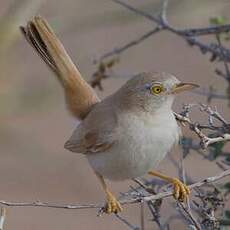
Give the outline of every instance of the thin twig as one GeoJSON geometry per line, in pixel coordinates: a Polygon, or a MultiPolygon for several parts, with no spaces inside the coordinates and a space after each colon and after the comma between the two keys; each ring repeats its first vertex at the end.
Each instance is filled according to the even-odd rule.
{"type": "MultiPolygon", "coordinates": [[[[190,201],[188,196],[185,204],[178,202],[178,207],[179,207],[183,210],[186,215],[185,216],[186,219],[193,224],[194,227],[198,230],[202,229],[201,228],[198,222],[194,216],[190,207],[190,201]]],[[[184,184],[186,184],[186,174],[184,164],[184,154],[182,151],[181,158],[180,163],[181,161],[180,170],[180,176],[184,184]]]]}
{"type": "Polygon", "coordinates": [[[101,56],[98,60],[94,60],[94,63],[97,63],[102,61],[106,58],[116,55],[118,55],[130,48],[137,45],[143,41],[150,37],[154,34],[160,31],[162,29],[159,27],[157,27],[152,30],[149,31],[142,35],[138,38],[127,43],[120,47],[116,48],[113,49],[113,50],[106,53],[101,56]]]}
{"type": "Polygon", "coordinates": [[[193,225],[195,226],[197,230],[201,230],[201,228],[199,224],[192,214],[191,213],[185,206],[183,203],[178,202],[178,206],[186,213],[186,217],[188,217],[193,225]]]}
{"type": "Polygon", "coordinates": [[[168,24],[167,19],[167,14],[166,16],[167,12],[168,2],[170,1],[167,0],[163,0],[161,13],[160,14],[160,18],[164,24],[165,21],[167,25],[168,24]]]}
{"type": "Polygon", "coordinates": [[[222,123],[223,123],[223,125],[227,126],[228,124],[228,123],[224,118],[217,110],[217,108],[214,109],[216,110],[213,110],[208,106],[204,104],[201,103],[200,106],[202,111],[205,111],[209,116],[214,118],[218,120],[222,123]]]}
{"type": "Polygon", "coordinates": [[[148,187],[140,180],[136,178],[132,180],[138,184],[138,185],[146,190],[148,190],[148,187]]]}
{"type": "Polygon", "coordinates": [[[224,25],[212,26],[209,27],[203,28],[194,28],[184,29],[183,32],[185,34],[188,36],[202,36],[206,35],[215,34],[225,33],[230,31],[230,25],[228,24],[224,25]]]}
{"type": "MultiPolygon", "coordinates": [[[[184,116],[180,114],[174,112],[175,117],[178,121],[182,122],[183,126],[186,122],[189,126],[190,130],[191,130],[200,138],[201,142],[201,146],[202,148],[206,148],[210,145],[217,142],[228,141],[230,141],[230,135],[229,133],[225,133],[220,136],[216,137],[209,137],[202,132],[197,123],[192,122],[188,116],[184,116]]],[[[217,113],[214,114],[217,115],[217,113]]]]}
{"type": "MultiPolygon", "coordinates": [[[[225,59],[225,57],[223,60],[226,74],[228,82],[230,83],[230,71],[227,63],[225,59]]],[[[216,38],[219,46],[222,47],[223,47],[220,37],[220,35],[218,34],[216,34],[216,38]]],[[[223,49],[221,49],[222,53],[223,55],[223,49]]]]}
{"type": "Polygon", "coordinates": [[[90,209],[95,208],[97,209],[102,208],[102,205],[96,204],[88,204],[84,205],[72,204],[62,204],[64,205],[58,204],[53,204],[46,202],[37,201],[31,202],[10,202],[2,200],[0,200],[0,204],[7,206],[14,207],[43,207],[47,208],[64,209],[90,209]]]}
{"type": "MultiPolygon", "coordinates": [[[[225,177],[230,175],[230,169],[224,171],[217,175],[212,177],[209,177],[199,182],[197,182],[193,184],[188,186],[190,190],[191,190],[195,188],[203,186],[207,184],[212,183],[225,177]]],[[[163,192],[156,195],[153,195],[145,197],[142,199],[146,201],[153,200],[162,199],[173,195],[173,192],[171,191],[169,192],[163,192]]],[[[131,202],[131,201],[132,200],[128,201],[131,202]]]]}
{"type": "MultiPolygon", "coordinates": [[[[154,22],[159,26],[161,26],[161,30],[167,30],[181,37],[187,41],[190,45],[199,47],[199,48],[202,53],[206,53],[208,52],[222,60],[224,59],[229,62],[230,60],[230,50],[227,49],[222,47],[220,49],[219,45],[215,44],[211,44],[207,45],[197,40],[194,36],[190,36],[193,34],[189,34],[189,30],[179,30],[169,25],[166,20],[164,20],[165,17],[161,15],[159,18],[152,15],[148,13],[134,7],[122,1],[118,0],[112,0],[112,1],[121,5],[127,9],[150,20],[154,22]]],[[[221,28],[226,32],[228,27],[227,26],[223,28],[221,26],[218,32],[220,32],[221,28]]],[[[194,35],[195,33],[199,34],[198,30],[194,29],[193,31],[194,35]]],[[[207,28],[207,33],[211,33],[211,29],[207,28]]],[[[205,30],[204,28],[200,34],[205,34],[205,30]]]]}
{"type": "MultiPolygon", "coordinates": [[[[163,0],[162,8],[159,16],[155,16],[146,12],[136,8],[120,0],[112,0],[112,1],[121,5],[127,9],[152,21],[157,24],[155,28],[143,35],[139,38],[131,41],[120,47],[114,49],[102,55],[96,61],[96,63],[102,61],[106,58],[116,55],[120,54],[124,51],[136,45],[158,32],[165,30],[169,31],[181,37],[188,42],[189,45],[198,47],[202,54],[211,53],[213,61],[217,56],[219,60],[223,60],[226,68],[226,63],[230,61],[230,50],[222,46],[220,42],[207,44],[203,43],[196,38],[196,36],[207,35],[214,34],[218,36],[221,33],[230,32],[230,25],[226,25],[212,26],[204,28],[179,29],[172,27],[168,22],[166,12],[167,14],[167,10],[168,0],[163,0]]],[[[220,99],[229,99],[228,95],[225,95],[214,92],[214,90],[202,90],[198,89],[193,92],[203,96],[207,96],[207,101],[210,102],[213,98],[220,99]]],[[[228,73],[224,74],[221,70],[216,70],[217,74],[225,79],[230,83],[230,77],[228,73]]]]}
{"type": "Polygon", "coordinates": [[[147,203],[148,209],[149,207],[150,213],[151,213],[153,218],[153,222],[155,222],[160,230],[163,230],[164,228],[162,225],[160,216],[159,211],[159,209],[158,211],[156,206],[155,206],[153,201],[148,201],[147,203]]]}
{"type": "MultiPolygon", "coordinates": [[[[3,205],[13,207],[42,207],[46,208],[65,209],[73,209],[71,210],[78,209],[90,209],[94,208],[98,209],[103,207],[103,205],[99,204],[66,204],[62,205],[58,204],[54,204],[46,202],[37,201],[31,202],[14,202],[2,200],[0,200],[0,204],[3,205]]],[[[147,196],[139,198],[132,198],[125,200],[121,201],[120,203],[124,205],[136,203],[138,203],[142,200],[147,201],[145,202],[152,200],[152,201],[169,197],[173,195],[173,191],[166,191],[168,192],[164,192],[154,195],[147,196]]],[[[224,171],[217,175],[212,177],[209,177],[205,179],[188,186],[190,190],[199,187],[212,183],[213,183],[225,177],[230,175],[230,169],[224,171]]]]}
{"type": "Polygon", "coordinates": [[[116,217],[123,223],[128,227],[130,228],[128,229],[135,230],[140,230],[140,228],[135,226],[126,220],[125,218],[118,214],[115,214],[116,217]]]}
{"type": "Polygon", "coordinates": [[[6,211],[5,207],[1,207],[0,218],[0,230],[3,230],[4,229],[4,225],[6,217],[6,211]]]}
{"type": "Polygon", "coordinates": [[[140,216],[141,230],[145,230],[145,219],[144,206],[144,202],[140,202],[140,216]]]}

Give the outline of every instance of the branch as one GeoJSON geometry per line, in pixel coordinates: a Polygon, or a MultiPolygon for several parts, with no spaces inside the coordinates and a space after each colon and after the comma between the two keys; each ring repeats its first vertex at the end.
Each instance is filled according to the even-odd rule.
{"type": "MultiPolygon", "coordinates": [[[[230,62],[230,50],[222,46],[221,42],[217,40],[217,43],[213,43],[207,44],[203,43],[196,38],[196,36],[209,35],[214,34],[218,37],[220,33],[230,32],[230,25],[213,26],[202,28],[180,29],[176,29],[169,24],[167,18],[167,12],[168,0],[163,0],[162,7],[159,16],[155,16],[148,13],[144,11],[138,9],[120,0],[111,0],[114,2],[121,5],[127,9],[152,21],[156,23],[156,27],[152,30],[149,31],[138,38],[129,42],[125,44],[120,47],[114,49],[103,54],[96,60],[94,60],[94,63],[103,62],[104,59],[118,55],[130,48],[137,45],[146,39],[157,33],[161,31],[166,30],[179,36],[186,40],[190,46],[197,46],[202,54],[210,53],[211,55],[210,61],[218,60],[224,61],[225,67],[226,70],[227,62],[230,62]]],[[[206,90],[204,91],[199,90],[195,93],[206,96],[209,103],[213,98],[222,99],[229,99],[228,96],[219,94],[210,90],[208,91],[206,90]]],[[[109,77],[103,75],[93,74],[93,82],[97,82],[90,84],[94,87],[98,86],[99,90],[103,88],[101,82],[103,79],[109,77]]],[[[230,83],[230,78],[228,74],[227,75],[218,70],[217,69],[216,73],[224,78],[230,83]]],[[[99,70],[100,64],[98,68],[99,70]]]]}
{"type": "Polygon", "coordinates": [[[189,119],[189,115],[190,109],[195,105],[190,105],[184,106],[184,111],[183,111],[179,114],[174,112],[175,117],[178,121],[182,123],[182,125],[188,124],[190,130],[192,131],[200,138],[201,142],[201,147],[205,149],[206,148],[210,145],[217,142],[228,141],[230,141],[230,124],[216,111],[214,111],[209,107],[203,104],[200,104],[200,110],[206,112],[208,115],[208,125],[200,125],[199,123],[191,121],[190,117],[189,119]],[[202,131],[203,128],[221,132],[225,131],[227,133],[220,134],[216,137],[209,137],[205,134],[202,131]],[[218,127],[213,125],[213,118],[217,119],[218,121],[222,123],[222,126],[218,127]]]}
{"type": "Polygon", "coordinates": [[[0,230],[3,230],[4,229],[4,225],[6,217],[6,211],[4,207],[1,207],[0,216],[0,230]]]}
{"type": "Polygon", "coordinates": [[[224,134],[223,136],[214,138],[207,138],[205,141],[205,145],[206,147],[211,144],[224,141],[230,141],[230,134],[224,134]]]}
{"type": "Polygon", "coordinates": [[[156,33],[160,31],[162,29],[159,27],[157,27],[152,30],[149,31],[142,35],[138,38],[129,42],[122,46],[117,48],[114,48],[113,50],[106,53],[102,55],[99,59],[94,61],[96,63],[102,61],[102,60],[111,56],[118,55],[130,48],[136,45],[137,45],[151,36],[156,33]]]}
{"type": "MultiPolygon", "coordinates": [[[[201,181],[200,181],[188,186],[190,190],[192,190],[199,187],[212,183],[221,179],[225,177],[230,175],[230,169],[229,169],[225,171],[224,171],[217,175],[212,177],[209,177],[201,181]]],[[[148,196],[144,197],[143,199],[144,201],[155,200],[162,199],[173,195],[173,192],[171,191],[169,192],[163,192],[156,195],[148,196]]]]}
{"type": "MultiPolygon", "coordinates": [[[[199,223],[193,214],[191,208],[189,196],[186,200],[185,204],[180,202],[177,202],[178,207],[179,207],[181,213],[187,220],[189,224],[190,225],[194,227],[198,230],[201,230],[200,224],[199,223]]],[[[180,162],[179,169],[178,167],[179,173],[179,179],[185,184],[187,184],[186,172],[184,163],[184,159],[186,155],[186,152],[182,151],[181,153],[180,162]]]]}
{"type": "Polygon", "coordinates": [[[117,218],[119,220],[126,225],[129,229],[134,230],[143,230],[145,229],[140,229],[140,228],[135,226],[126,220],[125,218],[118,214],[115,214],[115,215],[117,218]]]}
{"type": "Polygon", "coordinates": [[[228,24],[224,25],[214,26],[212,26],[204,28],[195,28],[185,29],[181,31],[188,36],[201,36],[215,34],[225,33],[230,31],[230,25],[228,24]]]}
{"type": "Polygon", "coordinates": [[[165,8],[167,8],[163,6],[163,9],[159,18],[152,15],[148,13],[134,7],[122,1],[118,0],[111,0],[114,2],[121,5],[127,9],[133,12],[146,18],[151,21],[155,22],[157,25],[161,27],[161,30],[167,30],[181,37],[187,41],[190,45],[199,47],[200,51],[204,54],[208,52],[212,54],[213,56],[217,57],[221,60],[230,61],[230,50],[227,49],[223,47],[221,47],[217,44],[211,44],[207,45],[199,41],[194,37],[197,35],[201,35],[210,34],[214,33],[215,30],[217,33],[230,31],[230,25],[215,27],[214,26],[206,28],[198,29],[193,29],[179,30],[169,25],[166,18],[165,13],[165,8]]]}
{"type": "Polygon", "coordinates": [[[160,15],[160,19],[163,23],[168,24],[167,19],[167,12],[168,4],[169,0],[163,0],[162,7],[160,15]]]}
{"type": "Polygon", "coordinates": [[[178,206],[183,210],[186,215],[186,217],[188,217],[193,225],[195,228],[196,226],[196,230],[201,230],[201,228],[198,222],[191,213],[191,211],[185,207],[186,206],[182,203],[178,202],[178,206]]]}
{"type": "MultiPolygon", "coordinates": [[[[62,205],[58,204],[54,204],[46,202],[37,201],[31,202],[12,202],[8,201],[0,200],[0,204],[5,206],[16,207],[42,207],[46,208],[65,209],[73,209],[71,210],[78,209],[90,209],[94,208],[98,209],[104,207],[100,204],[81,204],[83,205],[75,204],[66,204],[62,205]]],[[[138,203],[142,201],[152,201],[169,197],[173,195],[173,191],[169,191],[167,192],[163,192],[155,195],[133,198],[121,201],[121,204],[127,205],[128,204],[138,203]]],[[[212,177],[209,177],[203,180],[188,186],[190,190],[199,187],[212,183],[213,183],[225,177],[230,175],[230,169],[224,171],[217,175],[212,177]]]]}
{"type": "MultiPolygon", "coordinates": [[[[223,60],[226,74],[226,77],[227,75],[226,79],[229,83],[230,85],[230,71],[228,65],[228,64],[225,59],[223,60]]],[[[223,47],[220,37],[220,35],[218,34],[216,34],[216,38],[219,46],[222,47],[223,47]]],[[[221,50],[223,55],[224,50],[222,49],[221,50]]]]}

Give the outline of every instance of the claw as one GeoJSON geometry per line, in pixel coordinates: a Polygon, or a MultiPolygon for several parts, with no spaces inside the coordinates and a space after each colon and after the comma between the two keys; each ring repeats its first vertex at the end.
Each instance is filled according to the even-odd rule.
{"type": "Polygon", "coordinates": [[[173,195],[175,199],[181,202],[184,202],[187,198],[187,197],[190,193],[190,191],[188,187],[189,186],[187,186],[179,180],[176,178],[172,178],[172,183],[174,187],[174,190],[173,195]]]}
{"type": "Polygon", "coordinates": [[[181,201],[179,202],[184,202],[187,198],[190,193],[188,186],[187,186],[179,180],[177,178],[173,178],[166,176],[163,174],[157,172],[151,171],[148,173],[153,176],[156,176],[173,184],[174,188],[174,190],[173,195],[175,199],[181,201]]]}
{"type": "Polygon", "coordinates": [[[107,197],[107,201],[105,207],[104,206],[103,210],[106,214],[117,213],[122,211],[123,209],[121,205],[117,199],[110,193],[109,193],[107,197]]]}

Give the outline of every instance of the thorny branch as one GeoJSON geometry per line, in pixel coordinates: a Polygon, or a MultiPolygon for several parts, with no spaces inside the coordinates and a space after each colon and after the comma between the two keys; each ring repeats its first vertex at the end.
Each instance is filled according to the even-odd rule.
{"type": "MultiPolygon", "coordinates": [[[[224,61],[226,70],[227,62],[230,62],[230,50],[226,48],[221,44],[220,40],[215,43],[206,44],[198,39],[197,37],[207,35],[214,35],[218,37],[220,33],[226,33],[230,31],[230,25],[218,25],[211,26],[204,28],[199,28],[179,29],[175,28],[168,23],[167,16],[167,12],[168,0],[163,0],[162,8],[159,16],[155,16],[134,7],[129,4],[124,2],[120,0],[112,0],[112,1],[121,5],[127,9],[154,22],[156,24],[155,28],[149,31],[142,35],[138,38],[129,42],[122,46],[114,49],[104,54],[97,60],[95,60],[95,63],[100,63],[98,68],[99,70],[101,62],[104,65],[104,59],[118,55],[130,48],[142,42],[146,39],[164,30],[166,30],[177,35],[181,37],[188,42],[189,45],[198,47],[202,54],[210,53],[211,55],[210,61],[218,60],[219,61],[224,61]]],[[[209,104],[213,98],[222,99],[230,99],[230,93],[226,95],[218,93],[211,87],[208,89],[199,89],[193,92],[202,95],[206,96],[209,104]]],[[[109,74],[101,74],[98,70],[96,79],[94,73],[93,76],[94,84],[91,85],[94,87],[99,87],[99,89],[102,89],[101,85],[101,81],[105,78],[109,77],[109,74]]],[[[221,76],[227,80],[230,90],[230,77],[229,72],[224,73],[218,69],[216,71],[217,75],[221,76]]]]}
{"type": "Polygon", "coordinates": [[[6,211],[5,207],[1,207],[0,212],[0,230],[3,230],[6,216],[6,211]]]}
{"type": "Polygon", "coordinates": [[[202,229],[213,230],[221,229],[220,225],[220,221],[217,216],[216,214],[217,210],[223,209],[221,211],[223,215],[224,202],[224,198],[219,190],[213,185],[212,191],[207,191],[205,192],[200,189],[197,189],[197,193],[196,197],[198,197],[200,201],[198,204],[194,199],[193,204],[194,208],[196,205],[196,212],[199,213],[200,217],[202,217],[201,222],[202,229]]]}
{"type": "Polygon", "coordinates": [[[186,29],[182,30],[185,35],[190,36],[201,36],[215,34],[225,33],[230,31],[230,25],[219,25],[217,26],[213,26],[205,28],[194,28],[186,29]]]}
{"type": "Polygon", "coordinates": [[[215,109],[215,111],[210,108],[210,107],[203,104],[199,105],[200,110],[206,112],[208,115],[208,124],[206,125],[202,125],[197,122],[193,122],[190,118],[189,114],[192,107],[196,106],[194,105],[185,105],[183,110],[180,114],[176,113],[174,113],[175,116],[177,120],[183,124],[183,125],[188,124],[189,129],[195,133],[200,139],[200,144],[201,148],[205,149],[206,148],[210,145],[217,142],[228,141],[230,141],[230,123],[228,123],[215,109]],[[214,133],[215,137],[208,137],[202,130],[202,129],[206,129],[213,130],[216,132],[214,133]],[[214,119],[218,120],[221,124],[221,126],[215,126],[214,123],[213,119],[214,119]]]}
{"type": "MultiPolygon", "coordinates": [[[[0,200],[0,204],[5,206],[16,207],[43,207],[47,208],[64,209],[90,209],[94,208],[98,209],[103,207],[103,205],[99,204],[69,204],[63,204],[63,205],[44,202],[39,201],[29,202],[12,202],[8,201],[0,200]]],[[[142,197],[136,197],[124,200],[121,200],[121,204],[125,205],[137,203],[144,201],[148,202],[149,201],[153,201],[166,198],[172,196],[174,192],[170,191],[166,191],[168,192],[162,192],[155,195],[149,195],[142,197]]],[[[224,171],[217,175],[212,177],[209,177],[205,179],[198,182],[192,184],[188,186],[191,190],[209,184],[213,183],[230,175],[230,169],[224,171]]]]}
{"type": "Polygon", "coordinates": [[[183,203],[179,203],[178,201],[178,207],[179,207],[183,210],[185,214],[185,218],[186,218],[188,217],[191,221],[193,225],[194,226],[195,226],[197,230],[201,230],[201,229],[198,222],[197,221],[191,213],[191,211],[186,207],[185,206],[183,203]]]}
{"type": "Polygon", "coordinates": [[[127,226],[129,229],[134,230],[142,230],[144,229],[139,229],[141,228],[135,226],[129,222],[124,218],[120,215],[119,214],[115,214],[115,217],[127,226]]]}
{"type": "MultiPolygon", "coordinates": [[[[188,196],[188,198],[185,203],[185,204],[178,202],[177,201],[177,205],[180,209],[181,214],[182,214],[191,226],[192,223],[192,226],[199,230],[201,229],[199,223],[193,214],[191,208],[190,199],[188,196]]],[[[186,173],[184,165],[184,159],[186,155],[186,152],[182,151],[181,154],[180,160],[179,173],[180,178],[183,183],[187,184],[187,180],[186,173]]]]}
{"type": "Polygon", "coordinates": [[[134,7],[122,1],[118,0],[112,0],[112,1],[121,5],[127,9],[133,12],[146,18],[151,21],[155,22],[161,29],[162,30],[167,30],[181,37],[187,41],[190,45],[199,47],[201,52],[204,54],[206,53],[210,53],[215,56],[222,60],[230,61],[230,50],[213,43],[206,45],[194,37],[200,35],[217,34],[222,32],[226,32],[230,31],[230,25],[220,26],[215,26],[206,28],[196,29],[187,29],[183,30],[177,29],[168,24],[166,17],[167,3],[167,1],[163,1],[164,6],[162,11],[160,15],[160,17],[156,17],[148,13],[134,7]]]}

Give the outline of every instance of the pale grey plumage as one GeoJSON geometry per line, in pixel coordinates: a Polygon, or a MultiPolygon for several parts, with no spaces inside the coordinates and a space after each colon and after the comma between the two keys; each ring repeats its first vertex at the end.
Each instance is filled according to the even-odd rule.
{"type": "Polygon", "coordinates": [[[66,148],[73,152],[86,154],[91,165],[96,172],[110,179],[119,180],[133,178],[144,174],[155,167],[164,157],[178,139],[179,135],[179,130],[171,109],[174,97],[170,92],[175,85],[180,83],[174,76],[164,73],[144,73],[134,77],[130,80],[119,90],[114,94],[94,106],[86,118],[81,122],[65,145],[66,148]],[[154,95],[149,91],[148,86],[154,83],[162,83],[166,91],[159,95],[154,95]]]}

